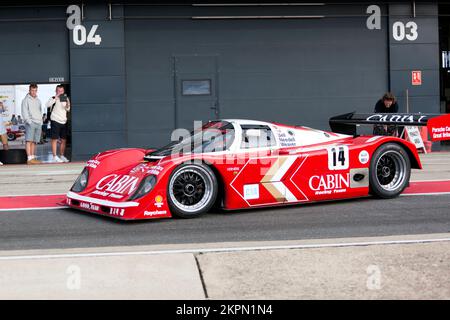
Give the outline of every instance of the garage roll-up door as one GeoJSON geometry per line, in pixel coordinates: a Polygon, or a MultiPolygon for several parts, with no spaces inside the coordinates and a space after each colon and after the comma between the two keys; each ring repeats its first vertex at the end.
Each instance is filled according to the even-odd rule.
{"type": "MultiPolygon", "coordinates": [[[[170,132],[175,126],[180,112],[189,114],[189,110],[181,110],[176,106],[179,87],[176,83],[177,68],[173,58],[179,56],[216,56],[216,89],[218,116],[222,118],[246,118],[306,125],[326,129],[329,116],[352,111],[371,111],[376,101],[388,88],[388,58],[387,21],[384,15],[381,20],[382,30],[369,30],[366,26],[367,14],[365,5],[327,6],[322,9],[323,17],[308,19],[154,19],[137,18],[137,8],[125,8],[125,37],[126,45],[128,138],[131,145],[158,145],[168,141],[170,132]]],[[[144,12],[139,8],[140,17],[152,12],[144,12]]],[[[177,8],[177,15],[182,14],[181,9],[177,8]]]]}

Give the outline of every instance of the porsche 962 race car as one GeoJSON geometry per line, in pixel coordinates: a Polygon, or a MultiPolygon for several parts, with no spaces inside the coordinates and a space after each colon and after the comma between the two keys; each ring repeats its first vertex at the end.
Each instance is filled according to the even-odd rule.
{"type": "Polygon", "coordinates": [[[382,198],[392,198],[397,196],[408,186],[411,169],[421,169],[421,163],[415,145],[403,139],[387,136],[356,135],[356,125],[363,124],[425,126],[436,140],[446,139],[450,134],[449,115],[399,114],[358,114],[350,113],[330,119],[331,132],[299,126],[248,120],[223,120],[211,121],[180,140],[158,149],[127,148],[102,152],[90,159],[67,195],[66,202],[72,208],[126,220],[176,217],[191,218],[204,214],[214,207],[230,210],[283,205],[363,197],[370,195],[382,198]],[[449,129],[448,136],[437,135],[445,129],[449,129]]]}

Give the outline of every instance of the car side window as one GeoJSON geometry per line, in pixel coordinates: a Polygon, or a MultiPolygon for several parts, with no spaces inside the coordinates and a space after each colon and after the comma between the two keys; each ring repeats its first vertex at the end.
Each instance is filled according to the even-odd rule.
{"type": "Polygon", "coordinates": [[[268,126],[260,125],[242,125],[242,136],[241,149],[245,149],[260,148],[275,146],[276,142],[275,137],[272,131],[268,126]]]}

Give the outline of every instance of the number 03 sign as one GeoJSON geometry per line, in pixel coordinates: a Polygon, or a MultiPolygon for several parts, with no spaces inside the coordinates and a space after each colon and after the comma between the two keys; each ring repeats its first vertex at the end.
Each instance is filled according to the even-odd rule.
{"type": "Polygon", "coordinates": [[[86,28],[86,27],[81,24],[81,10],[79,6],[75,5],[71,5],[67,8],[66,13],[70,15],[67,19],[66,24],[67,28],[72,31],[72,36],[74,44],[80,46],[86,43],[93,43],[99,46],[102,40],[100,35],[96,34],[98,27],[97,23],[94,26],[93,24],[88,34],[86,28]]]}

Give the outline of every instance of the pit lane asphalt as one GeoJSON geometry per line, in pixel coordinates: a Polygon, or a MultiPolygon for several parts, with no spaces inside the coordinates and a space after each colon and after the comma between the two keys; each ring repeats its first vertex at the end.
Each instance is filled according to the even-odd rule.
{"type": "Polygon", "coordinates": [[[197,219],[168,219],[127,222],[81,212],[71,209],[0,212],[0,250],[50,249],[165,244],[202,243],[244,241],[260,241],[318,239],[416,234],[443,233],[450,232],[450,195],[435,195],[431,196],[403,196],[395,199],[385,200],[370,198],[315,204],[298,205],[290,207],[246,210],[230,212],[214,212],[197,219]]]}

